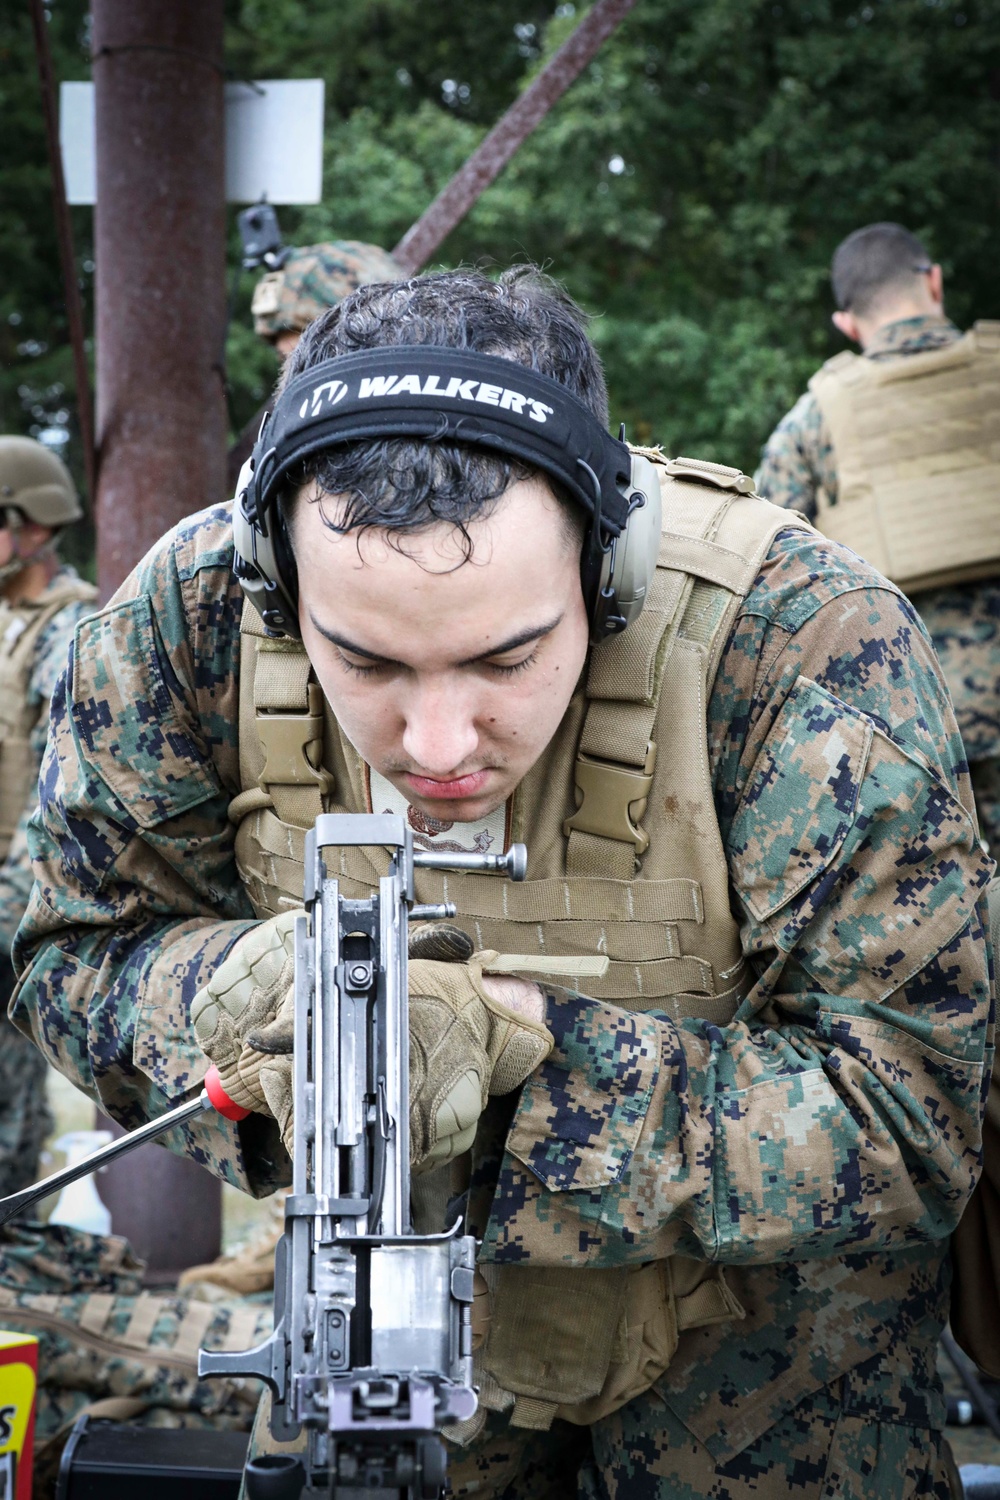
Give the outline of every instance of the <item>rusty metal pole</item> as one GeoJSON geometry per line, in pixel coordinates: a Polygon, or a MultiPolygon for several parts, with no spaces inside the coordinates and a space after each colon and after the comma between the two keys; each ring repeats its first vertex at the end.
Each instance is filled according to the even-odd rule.
{"type": "Polygon", "coordinates": [[[99,586],[106,597],[148,548],[181,517],[225,496],[226,417],[221,361],[225,314],[223,0],[92,0],[97,161],[96,272],[97,425],[100,465],[96,512],[99,586]]]}
{"type": "Polygon", "coordinates": [[[83,453],[83,465],[88,501],[92,509],[95,502],[96,476],[92,405],[89,373],[86,355],[83,311],[59,144],[55,82],[48,39],[47,26],[42,0],[31,0],[31,13],[41,91],[51,178],[57,237],[64,289],[67,322],[72,351],[77,399],[77,417],[83,453]]]}
{"type": "Polygon", "coordinates": [[[598,0],[521,96],[514,103],[433,202],[390,253],[410,275],[420,270],[497,176],[526,139],[588,63],[634,5],[636,0],[598,0]]]}
{"type": "MultiPolygon", "coordinates": [[[[99,587],[106,598],[153,543],[181,517],[225,496],[226,420],[221,362],[225,315],[225,217],[223,61],[223,0],[92,0],[98,197],[95,212],[97,429],[100,459],[96,509],[99,587]]],[[[150,1144],[111,1168],[100,1186],[117,1232],[128,1235],[160,1279],[218,1252],[221,1235],[221,1186],[197,1165],[150,1144]]]]}

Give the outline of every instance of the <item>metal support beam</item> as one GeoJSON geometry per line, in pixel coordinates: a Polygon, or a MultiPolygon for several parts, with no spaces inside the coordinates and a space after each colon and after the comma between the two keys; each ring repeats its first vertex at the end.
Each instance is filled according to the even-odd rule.
{"type": "Polygon", "coordinates": [[[154,542],[181,517],[225,496],[226,417],[221,362],[225,315],[225,236],[223,73],[223,0],[92,0],[97,163],[96,284],[97,423],[100,464],[96,511],[99,586],[106,597],[154,542]]]}
{"type": "Polygon", "coordinates": [[[96,474],[92,403],[88,365],[86,356],[83,313],[62,164],[57,119],[56,88],[42,0],[31,0],[31,13],[41,92],[52,187],[57,237],[63,282],[67,321],[73,357],[78,423],[83,453],[83,465],[88,502],[93,509],[95,502],[96,474]]]}
{"type": "Polygon", "coordinates": [[[425,212],[393,249],[391,254],[410,275],[419,271],[507,164],[513,155],[588,63],[634,5],[636,0],[598,0],[521,96],[511,106],[425,212]]]}
{"type": "MultiPolygon", "coordinates": [[[[221,362],[225,320],[225,218],[223,64],[223,0],[92,0],[98,193],[95,213],[97,428],[100,459],[96,509],[99,587],[106,598],[150,547],[181,517],[225,497],[226,416],[221,362]]],[[[207,1173],[153,1146],[112,1167],[102,1185],[116,1228],[125,1226],[157,1266],[170,1270],[211,1256],[219,1242],[221,1185],[207,1173]]]]}

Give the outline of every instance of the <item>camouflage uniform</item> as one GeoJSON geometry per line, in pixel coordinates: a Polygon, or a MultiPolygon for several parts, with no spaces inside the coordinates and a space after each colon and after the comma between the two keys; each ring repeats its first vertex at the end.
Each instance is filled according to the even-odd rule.
{"type": "MultiPolygon", "coordinates": [[[[714,804],[755,983],[730,1025],[625,1010],[584,996],[553,992],[546,1007],[555,1051],[517,1095],[495,1102],[484,1124],[469,1213],[485,1261],[576,1267],[586,1296],[588,1270],[683,1254],[722,1261],[747,1312],[742,1322],[684,1332],[668,1375],[615,1416],[586,1429],[542,1435],[507,1430],[499,1417],[452,1465],[456,1495],[574,1493],[573,1464],[584,1458],[583,1495],[871,1495],[943,1496],[950,1482],[933,1348],[948,1307],[948,1241],[978,1174],[985,1070],[991,1058],[993,1012],[980,898],[992,868],[974,838],[967,760],[928,640],[907,600],[857,557],[811,533],[781,532],[736,618],[706,712],[714,804]]],[[[241,789],[238,744],[239,597],[228,509],[219,506],[190,519],[155,548],[109,606],[78,632],[76,672],[57,691],[32,840],[38,884],[14,951],[22,977],[13,1012],[61,1069],[126,1125],[153,1116],[195,1087],[207,1067],[188,1022],[191,998],[254,916],[237,872],[228,806],[241,789]]],[[[255,1115],[238,1127],[203,1116],[184,1133],[184,1151],[255,1195],[288,1181],[273,1121],[255,1115]]]]}
{"type": "MultiPolygon", "coordinates": [[[[41,1145],[54,1124],[45,1098],[46,1059],[0,1014],[0,1196],[14,1192],[36,1179],[41,1145]]],[[[37,715],[30,743],[40,766],[47,738],[49,701],[58,678],[65,667],[77,622],[93,608],[85,600],[68,603],[48,622],[38,637],[29,687],[28,705],[37,707],[37,715]]],[[[34,799],[23,811],[0,875],[0,994],[5,1008],[13,988],[13,976],[8,955],[13,938],[28,903],[33,878],[26,836],[27,822],[34,808],[34,799]]],[[[76,576],[74,569],[64,565],[54,577],[46,593],[76,576]]]]}
{"type": "Polygon", "coordinates": [[[324,311],[340,302],[349,292],[366,283],[402,280],[404,272],[386,251],[377,246],[351,240],[339,240],[293,250],[280,269],[264,275],[255,287],[252,304],[255,334],[271,341],[284,331],[301,332],[324,311]]]}
{"type": "MultiPolygon", "coordinates": [[[[994,853],[1000,850],[1000,577],[978,582],[920,591],[912,599],[935,645],[952,698],[970,765],[981,827],[994,853]]],[[[779,423],[766,444],[756,479],[757,489],[774,503],[798,510],[815,522],[817,490],[836,495],[836,460],[816,396],[808,391],[779,423]]],[[[960,337],[959,329],[943,318],[926,316],[900,320],[882,327],[865,351],[865,357],[877,360],[896,358],[950,345],[960,337]]]]}

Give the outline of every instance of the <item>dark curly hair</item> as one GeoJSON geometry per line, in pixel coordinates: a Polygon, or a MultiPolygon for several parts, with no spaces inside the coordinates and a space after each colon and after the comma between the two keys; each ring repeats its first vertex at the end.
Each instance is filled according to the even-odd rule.
{"type": "MultiPolygon", "coordinates": [[[[309,326],[283,369],[281,386],[322,361],[363,349],[391,345],[429,345],[468,350],[505,358],[550,377],[569,389],[606,425],[608,418],[606,386],[600,360],[586,333],[586,316],[558,283],[531,264],[508,269],[494,280],[474,268],[430,274],[400,282],[363,285],[309,326]]],[[[340,533],[376,527],[396,538],[443,520],[462,532],[469,555],[468,522],[488,514],[511,485],[538,472],[523,462],[463,443],[392,438],[344,444],[309,457],[290,482],[285,513],[304,484],[313,481],[323,494],[344,497],[335,517],[324,513],[325,524],[340,533]]],[[[562,494],[571,534],[578,541],[583,535],[584,519],[578,507],[562,494]]]]}

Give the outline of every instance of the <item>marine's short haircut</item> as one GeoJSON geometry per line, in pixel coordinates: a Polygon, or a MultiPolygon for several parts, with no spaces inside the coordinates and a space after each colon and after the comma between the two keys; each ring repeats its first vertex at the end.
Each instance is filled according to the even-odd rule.
{"type": "Polygon", "coordinates": [[[837,247],[832,261],[831,274],[835,299],[840,309],[864,317],[882,300],[886,293],[902,292],[910,288],[918,275],[931,269],[931,260],[922,242],[902,226],[891,222],[879,222],[856,230],[837,247]]]}
{"type": "MultiPolygon", "coordinates": [[[[560,285],[533,265],[510,268],[494,280],[478,270],[466,269],[362,286],[310,325],[283,368],[281,386],[322,361],[361,350],[391,345],[428,345],[469,350],[508,359],[547,376],[570,390],[606,426],[608,418],[607,392],[601,362],[586,333],[587,317],[560,285]]],[[[524,462],[466,444],[406,438],[357,441],[309,457],[289,488],[295,491],[311,480],[326,494],[345,497],[335,514],[324,513],[325,523],[338,533],[376,527],[395,537],[443,520],[459,528],[469,549],[467,523],[488,514],[511,484],[539,472],[524,462]]],[[[582,540],[585,520],[579,507],[565,499],[572,536],[582,540]]]]}

